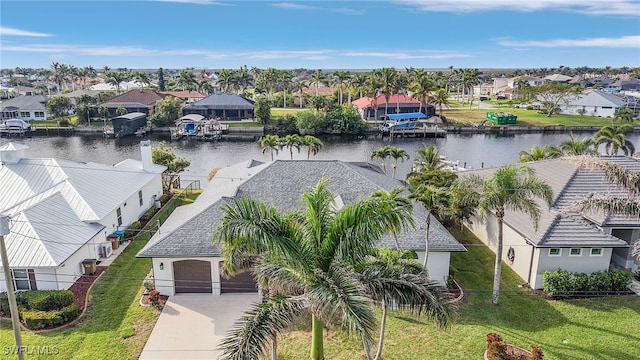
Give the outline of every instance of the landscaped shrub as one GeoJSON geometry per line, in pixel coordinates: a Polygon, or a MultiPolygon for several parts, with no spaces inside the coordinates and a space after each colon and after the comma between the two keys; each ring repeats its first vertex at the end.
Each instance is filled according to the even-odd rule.
{"type": "Polygon", "coordinates": [[[159,306],[160,302],[160,292],[154,289],[155,290],[151,290],[149,294],[149,300],[152,305],[156,307],[159,306]]]}
{"type": "Polygon", "coordinates": [[[74,303],[70,305],[63,308],[59,310],[59,313],[65,323],[70,321],[73,320],[78,317],[80,310],[79,306],[74,303]]]}
{"type": "Polygon", "coordinates": [[[506,344],[501,337],[501,336],[495,333],[489,333],[486,338],[487,342],[488,358],[491,360],[498,360],[503,359],[506,355],[506,344]]]}
{"type": "Polygon", "coordinates": [[[154,272],[150,271],[145,278],[143,282],[143,285],[147,291],[151,291],[151,290],[155,289],[155,284],[154,280],[153,273],[154,272]]]}
{"type": "Polygon", "coordinates": [[[74,297],[72,292],[68,290],[32,290],[30,291],[19,292],[20,303],[24,304],[29,309],[33,310],[46,311],[60,309],[72,304],[74,300],[74,297]]]}
{"type": "Polygon", "coordinates": [[[139,229],[141,225],[140,221],[134,221],[125,231],[125,237],[128,238],[135,236],[138,232],[137,230],[139,229]]]}
{"type": "Polygon", "coordinates": [[[155,213],[156,209],[156,208],[152,206],[144,213],[141,219],[147,221],[151,219],[155,213]]]}
{"type": "Polygon", "coordinates": [[[10,314],[10,309],[8,300],[8,296],[6,292],[1,292],[0,295],[0,312],[4,313],[5,314],[10,314]]]}
{"type": "Polygon", "coordinates": [[[581,273],[572,273],[565,270],[558,270],[553,272],[545,271],[543,275],[543,288],[544,292],[553,297],[570,296],[596,296],[605,294],[629,291],[629,287],[633,276],[630,272],[621,270],[614,270],[600,271],[589,274],[581,273]]]}
{"type": "Polygon", "coordinates": [[[50,311],[28,310],[22,310],[20,315],[26,327],[34,330],[54,327],[64,324],[64,319],[60,315],[60,311],[50,311]]]}

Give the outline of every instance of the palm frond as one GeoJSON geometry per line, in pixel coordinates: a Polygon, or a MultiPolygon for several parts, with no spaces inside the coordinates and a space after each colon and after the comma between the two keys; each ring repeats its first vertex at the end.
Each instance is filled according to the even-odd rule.
{"type": "Polygon", "coordinates": [[[603,211],[612,214],[627,216],[640,216],[640,203],[636,200],[628,198],[600,196],[598,197],[594,197],[582,200],[575,203],[568,208],[571,211],[585,211],[589,212],[596,211],[603,211]]]}
{"type": "Polygon", "coordinates": [[[306,304],[302,298],[298,297],[291,298],[275,297],[263,303],[255,303],[251,309],[244,314],[240,320],[236,322],[218,347],[223,353],[221,358],[225,360],[256,360],[267,353],[272,337],[283,331],[295,321],[306,309],[306,304]]]}

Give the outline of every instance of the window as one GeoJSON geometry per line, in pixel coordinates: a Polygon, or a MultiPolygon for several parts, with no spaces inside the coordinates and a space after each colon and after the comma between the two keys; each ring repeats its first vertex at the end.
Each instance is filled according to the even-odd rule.
{"type": "Polygon", "coordinates": [[[572,248],[571,247],[569,256],[581,256],[582,254],[582,249],[580,248],[572,248]]]}
{"type": "Polygon", "coordinates": [[[139,199],[139,203],[142,208],[143,204],[144,206],[143,193],[141,189],[138,193],[139,199]]]}
{"type": "Polygon", "coordinates": [[[43,112],[36,111],[35,113],[34,111],[34,117],[39,118],[43,118],[45,117],[45,113],[43,112]]]}
{"type": "Polygon", "coordinates": [[[35,279],[35,275],[33,269],[11,269],[15,290],[36,290],[37,288],[35,279]]]}
{"type": "Polygon", "coordinates": [[[118,226],[121,226],[122,224],[122,219],[121,208],[117,208],[116,212],[117,218],[117,222],[118,226]]]}
{"type": "Polygon", "coordinates": [[[20,112],[20,117],[23,118],[27,118],[31,117],[31,116],[30,112],[20,112]]]}
{"type": "Polygon", "coordinates": [[[549,251],[548,256],[561,256],[561,249],[559,248],[550,248],[549,251]]]}
{"type": "Polygon", "coordinates": [[[611,109],[614,107],[608,106],[602,106],[602,109],[611,109]]]}
{"type": "Polygon", "coordinates": [[[590,256],[602,256],[603,254],[603,249],[601,248],[591,248],[590,251],[590,256]]]}

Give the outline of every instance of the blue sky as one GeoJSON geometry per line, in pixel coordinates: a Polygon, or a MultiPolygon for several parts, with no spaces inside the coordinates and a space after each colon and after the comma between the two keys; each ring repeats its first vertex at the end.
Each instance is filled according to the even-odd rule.
{"type": "Polygon", "coordinates": [[[367,69],[383,67],[456,68],[531,68],[567,66],[571,67],[640,66],[640,0],[454,0],[370,1],[239,1],[214,0],[114,1],[54,1],[2,0],[0,7],[0,68],[48,67],[54,62],[78,66],[144,68],[237,68],[243,65],[259,67],[325,69],[367,69]]]}

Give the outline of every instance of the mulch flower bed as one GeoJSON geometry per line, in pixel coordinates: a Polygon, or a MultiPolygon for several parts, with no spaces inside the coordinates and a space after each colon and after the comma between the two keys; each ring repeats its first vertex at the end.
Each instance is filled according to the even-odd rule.
{"type": "MultiPolygon", "coordinates": [[[[157,307],[160,310],[162,310],[167,301],[169,297],[170,296],[164,295],[159,295],[159,303],[157,307]]],[[[149,295],[144,293],[142,298],[141,303],[146,306],[152,306],[151,302],[149,300],[149,295]]]]}
{"type": "Polygon", "coordinates": [[[82,275],[69,289],[74,295],[74,302],[79,306],[81,313],[84,309],[88,292],[88,291],[91,286],[96,280],[101,273],[107,270],[108,266],[96,266],[96,272],[92,275],[82,275]]]}

